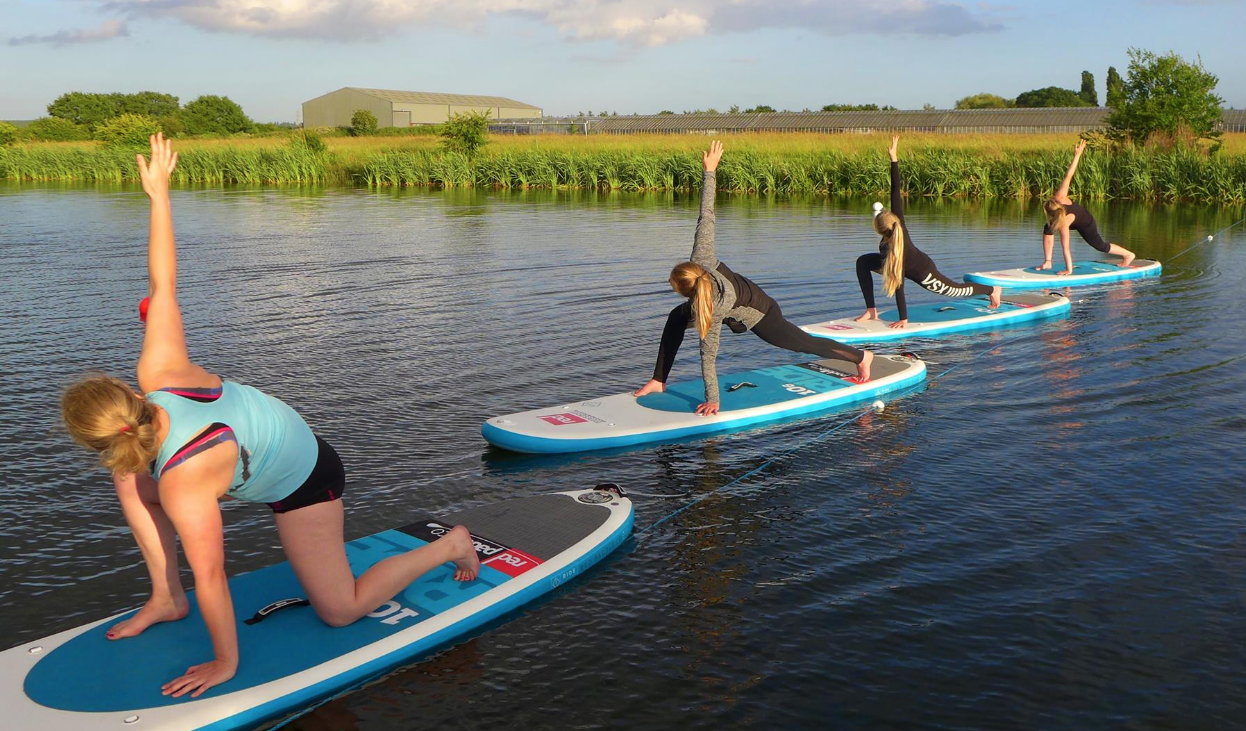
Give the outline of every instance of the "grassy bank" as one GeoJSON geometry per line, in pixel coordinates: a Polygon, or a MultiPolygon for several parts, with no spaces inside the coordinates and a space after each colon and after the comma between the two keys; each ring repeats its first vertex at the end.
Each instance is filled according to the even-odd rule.
{"type": "MultiPolygon", "coordinates": [[[[643,191],[695,189],[701,183],[699,152],[706,142],[701,136],[497,137],[474,159],[442,151],[434,139],[328,138],[325,152],[279,138],[189,141],[176,145],[181,152],[176,180],[185,184],[277,184],[529,188],[590,188],[643,191]]],[[[901,159],[908,192],[913,195],[978,198],[1047,196],[1063,176],[1076,135],[905,135],[901,159]]],[[[765,195],[884,195],[888,186],[885,135],[774,134],[727,137],[728,150],[718,174],[719,189],[765,195]]],[[[1126,198],[1150,200],[1246,201],[1246,135],[1230,135],[1221,154],[1144,150],[1115,154],[1088,152],[1080,167],[1073,194],[1085,198],[1126,198]]],[[[0,178],[23,181],[119,182],[137,180],[133,153],[88,143],[47,143],[0,148],[0,178]]]]}

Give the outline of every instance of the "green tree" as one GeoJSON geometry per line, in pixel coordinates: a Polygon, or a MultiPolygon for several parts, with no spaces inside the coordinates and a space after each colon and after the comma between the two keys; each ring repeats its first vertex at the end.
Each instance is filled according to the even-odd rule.
{"type": "Polygon", "coordinates": [[[1111,108],[1118,109],[1124,104],[1124,81],[1114,67],[1109,67],[1107,74],[1106,89],[1106,105],[1111,108]]]}
{"type": "Polygon", "coordinates": [[[43,117],[33,121],[25,127],[24,132],[30,139],[42,141],[78,141],[91,139],[91,130],[84,125],[80,125],[59,117],[43,117]]]}
{"type": "Polygon", "coordinates": [[[99,124],[120,115],[123,95],[76,92],[70,92],[62,95],[47,106],[49,116],[66,120],[72,123],[93,128],[99,124]]]}
{"type": "Polygon", "coordinates": [[[376,134],[378,127],[378,121],[375,115],[371,111],[364,109],[358,109],[353,114],[351,119],[350,132],[352,136],[368,136],[376,134]]]}
{"type": "Polygon", "coordinates": [[[955,105],[955,109],[997,109],[1010,108],[1014,106],[1013,101],[997,95],[988,93],[980,93],[973,95],[967,96],[957,101],[955,105]]]}
{"type": "Polygon", "coordinates": [[[1223,99],[1214,93],[1219,78],[1202,67],[1201,58],[1192,63],[1171,52],[1163,56],[1142,49],[1129,49],[1130,62],[1123,88],[1120,106],[1114,108],[1108,120],[1109,134],[1119,138],[1129,137],[1135,140],[1144,140],[1159,132],[1177,140],[1186,129],[1197,138],[1217,138],[1221,133],[1218,128],[1222,118],[1223,99]]]}
{"type": "Polygon", "coordinates": [[[442,125],[439,134],[442,138],[444,147],[450,151],[464,154],[471,157],[487,143],[487,135],[489,112],[468,111],[450,116],[447,122],[442,125]]]}
{"type": "Polygon", "coordinates": [[[178,96],[150,91],[144,91],[133,94],[122,95],[119,106],[119,112],[146,116],[153,119],[157,119],[177,115],[180,109],[178,96]]]}
{"type": "Polygon", "coordinates": [[[11,145],[17,140],[19,135],[18,128],[14,125],[10,123],[0,121],[0,147],[5,147],[11,145]]]}
{"type": "Polygon", "coordinates": [[[1067,107],[1082,107],[1091,106],[1077,93],[1071,90],[1059,87],[1051,86],[1022,93],[1017,96],[1015,102],[1016,106],[1022,108],[1067,107]]]}
{"type": "Polygon", "coordinates": [[[745,110],[745,113],[772,113],[776,112],[775,108],[771,107],[772,106],[761,104],[763,105],[758,105],[750,109],[745,110]]]}
{"type": "Polygon", "coordinates": [[[245,114],[239,105],[227,97],[211,95],[203,95],[186,104],[180,115],[187,133],[192,135],[215,134],[234,134],[251,131],[253,123],[245,114]]]}
{"type": "Polygon", "coordinates": [[[889,105],[880,107],[878,104],[827,104],[822,107],[820,111],[824,112],[845,111],[888,111],[895,110],[895,107],[889,105]]]}
{"type": "Polygon", "coordinates": [[[141,147],[148,144],[150,136],[162,131],[159,122],[155,119],[143,115],[131,114],[123,114],[99,125],[95,130],[95,138],[113,146],[126,147],[141,147]]]}
{"type": "Polygon", "coordinates": [[[729,107],[728,112],[730,114],[737,114],[741,112],[739,104],[734,104],[729,107]]]}
{"type": "Polygon", "coordinates": [[[1093,75],[1090,71],[1084,70],[1081,77],[1081,87],[1079,93],[1079,97],[1090,106],[1098,106],[1098,96],[1093,75]]]}
{"type": "Polygon", "coordinates": [[[672,115],[676,114],[673,111],[669,110],[663,110],[657,113],[659,115],[672,115]]]}

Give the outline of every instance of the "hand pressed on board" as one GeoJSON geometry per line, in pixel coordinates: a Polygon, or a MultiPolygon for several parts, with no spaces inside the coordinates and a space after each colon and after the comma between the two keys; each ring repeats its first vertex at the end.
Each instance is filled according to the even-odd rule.
{"type": "Polygon", "coordinates": [[[893,135],[891,145],[889,149],[889,154],[891,162],[898,162],[898,145],[899,135],[893,135]]]}
{"type": "Polygon", "coordinates": [[[703,153],[703,169],[708,172],[715,171],[723,154],[723,144],[716,140],[711,142],[709,150],[703,153]]]}
{"type": "Polygon", "coordinates": [[[162,686],[162,694],[180,697],[192,691],[191,698],[196,698],[211,687],[222,684],[234,677],[237,669],[237,663],[228,663],[218,660],[208,662],[190,667],[184,675],[162,686]]]}
{"type": "Polygon", "coordinates": [[[697,406],[696,413],[701,416],[711,416],[715,415],[719,412],[720,406],[718,403],[706,402],[697,406]]]}
{"type": "Polygon", "coordinates": [[[665,383],[654,379],[652,379],[639,389],[633,392],[633,396],[640,397],[652,392],[661,393],[665,391],[665,383]]]}
{"type": "Polygon", "coordinates": [[[905,319],[901,319],[895,321],[888,324],[888,327],[895,329],[901,329],[907,326],[909,320],[905,319]]]}
{"type": "Polygon", "coordinates": [[[169,178],[176,166],[179,154],[171,150],[171,141],[164,138],[162,132],[150,137],[151,158],[150,163],[140,154],[136,155],[141,180],[144,191],[151,197],[162,195],[167,195],[169,178]]]}

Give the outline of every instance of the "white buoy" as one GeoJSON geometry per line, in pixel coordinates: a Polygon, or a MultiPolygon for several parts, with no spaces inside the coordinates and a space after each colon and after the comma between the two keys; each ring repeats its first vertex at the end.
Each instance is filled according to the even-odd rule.
{"type": "Polygon", "coordinates": [[[873,214],[875,218],[882,213],[884,209],[884,205],[880,202],[874,202],[873,205],[873,214]]]}
{"type": "Polygon", "coordinates": [[[884,402],[880,400],[876,400],[872,405],[874,410],[878,412],[882,412],[885,408],[884,402]]]}
{"type": "Polygon", "coordinates": [[[1207,241],[1209,241],[1209,242],[1214,240],[1214,235],[1208,235],[1207,237],[1207,241]]]}

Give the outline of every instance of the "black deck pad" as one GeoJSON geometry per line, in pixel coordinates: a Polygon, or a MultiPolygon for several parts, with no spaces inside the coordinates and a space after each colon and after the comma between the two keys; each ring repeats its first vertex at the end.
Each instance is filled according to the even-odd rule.
{"type": "MultiPolygon", "coordinates": [[[[434,518],[435,523],[447,526],[464,525],[474,535],[498,546],[517,549],[543,561],[553,557],[585,538],[607,521],[611,510],[603,505],[585,504],[568,495],[548,494],[497,502],[434,518]]],[[[398,529],[403,532],[428,541],[435,540],[436,534],[431,531],[427,521],[420,521],[398,529]]],[[[476,549],[490,551],[493,547],[478,541],[476,549]]]]}

